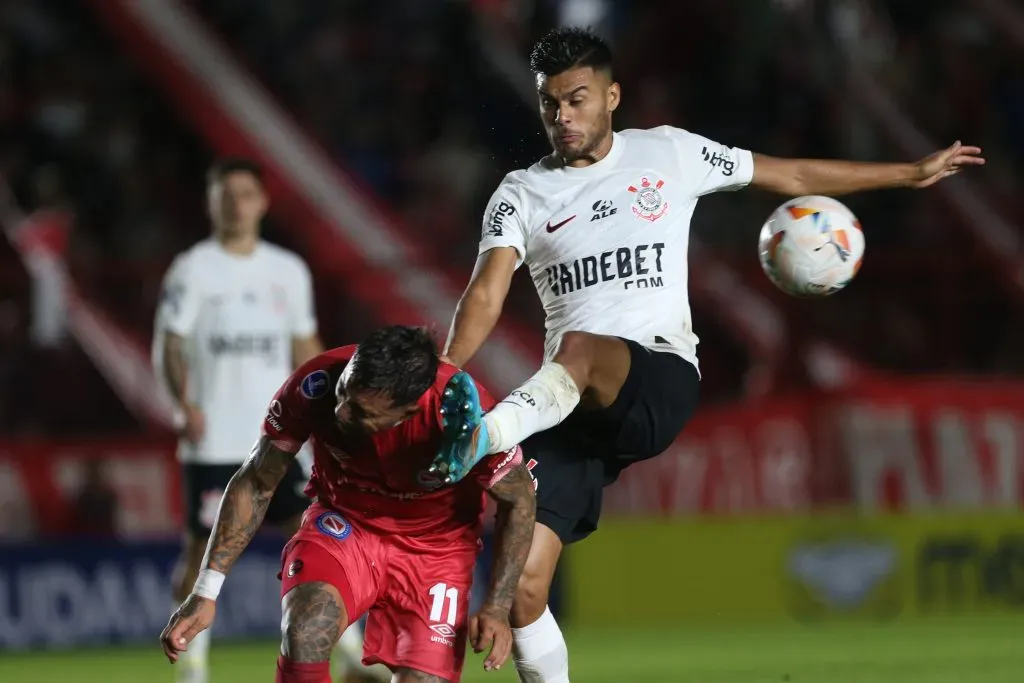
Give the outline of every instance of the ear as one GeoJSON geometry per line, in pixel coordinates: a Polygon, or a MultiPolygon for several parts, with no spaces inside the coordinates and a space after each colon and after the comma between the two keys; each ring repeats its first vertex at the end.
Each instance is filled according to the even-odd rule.
{"type": "Polygon", "coordinates": [[[615,111],[619,105],[621,100],[621,89],[619,83],[613,81],[608,87],[607,95],[608,99],[608,111],[611,112],[615,111]]]}

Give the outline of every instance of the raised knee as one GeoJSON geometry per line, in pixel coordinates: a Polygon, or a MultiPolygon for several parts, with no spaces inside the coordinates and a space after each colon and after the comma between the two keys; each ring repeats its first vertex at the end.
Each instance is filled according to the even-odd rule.
{"type": "Polygon", "coordinates": [[[511,626],[520,628],[535,622],[543,614],[548,602],[550,586],[545,574],[532,570],[528,565],[522,574],[518,583],[511,613],[511,626]]]}

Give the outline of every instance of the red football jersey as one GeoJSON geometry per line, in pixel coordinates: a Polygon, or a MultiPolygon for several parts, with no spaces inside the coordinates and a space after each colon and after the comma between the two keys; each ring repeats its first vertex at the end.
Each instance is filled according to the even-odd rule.
{"type": "MultiPolygon", "coordinates": [[[[410,535],[439,535],[476,542],[486,501],[484,492],[523,460],[519,446],[507,452],[486,457],[458,484],[431,489],[427,470],[439,448],[442,435],[441,400],[445,385],[459,369],[442,362],[434,384],[417,402],[421,410],[401,424],[385,431],[355,437],[341,433],[335,415],[336,400],[335,389],[340,375],[357,348],[353,345],[329,350],[305,363],[284,383],[271,402],[262,429],[280,449],[296,453],[304,442],[311,440],[315,463],[306,493],[363,526],[382,533],[410,535]]],[[[495,400],[478,384],[484,410],[492,408],[495,400]]]]}

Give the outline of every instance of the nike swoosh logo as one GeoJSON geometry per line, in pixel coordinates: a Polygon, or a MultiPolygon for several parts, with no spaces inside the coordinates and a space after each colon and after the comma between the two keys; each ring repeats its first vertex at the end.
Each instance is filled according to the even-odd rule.
{"type": "Polygon", "coordinates": [[[547,227],[547,233],[553,233],[565,225],[576,217],[576,215],[574,215],[556,224],[552,225],[549,220],[547,227]]]}

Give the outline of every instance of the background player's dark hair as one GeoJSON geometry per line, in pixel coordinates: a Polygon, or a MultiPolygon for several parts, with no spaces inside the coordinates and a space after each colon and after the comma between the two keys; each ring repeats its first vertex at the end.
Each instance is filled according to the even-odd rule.
{"type": "Polygon", "coordinates": [[[551,30],[536,43],[530,55],[530,67],[536,73],[553,76],[574,68],[591,67],[594,71],[602,70],[612,75],[612,56],[608,45],[591,30],[577,27],[565,27],[551,30]]]}
{"type": "Polygon", "coordinates": [[[224,180],[225,177],[233,173],[247,173],[252,175],[262,184],[264,181],[264,171],[262,166],[257,162],[251,159],[242,157],[226,157],[217,160],[212,164],[207,172],[207,183],[210,184],[224,180]]]}
{"type": "Polygon", "coordinates": [[[357,363],[353,366],[349,380],[352,385],[363,390],[379,391],[391,397],[394,405],[407,405],[416,401],[434,383],[440,362],[437,344],[432,336],[425,328],[396,325],[376,329],[358,345],[357,363]]]}

